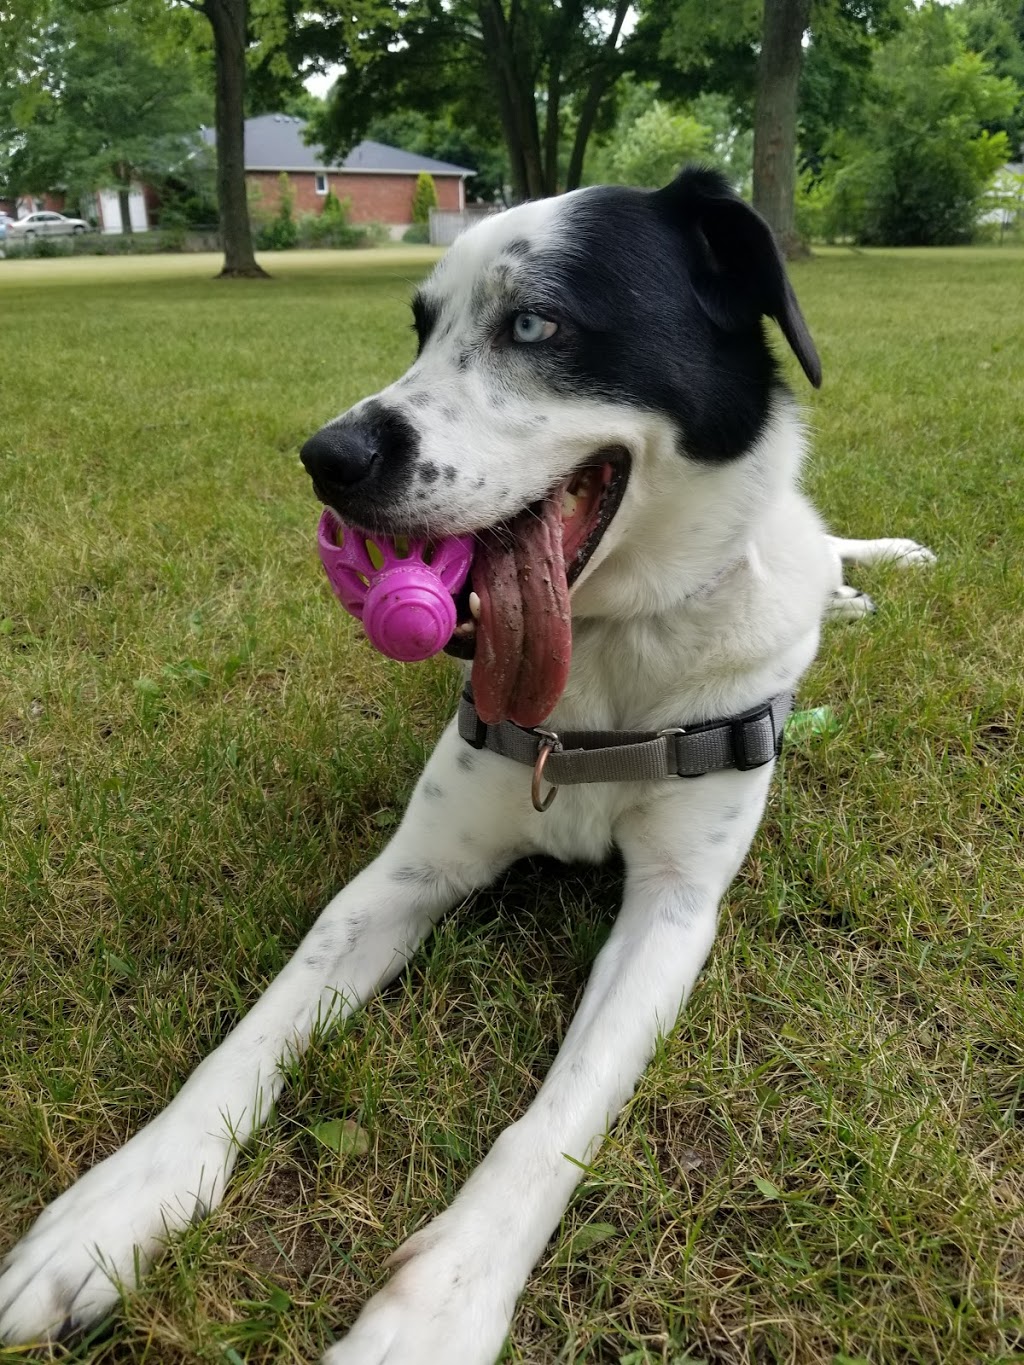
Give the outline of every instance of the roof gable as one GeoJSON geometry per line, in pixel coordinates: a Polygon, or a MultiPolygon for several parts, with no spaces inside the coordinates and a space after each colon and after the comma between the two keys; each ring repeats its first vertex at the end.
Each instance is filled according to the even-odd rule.
{"type": "MultiPolygon", "coordinates": [[[[473,176],[475,170],[412,153],[371,140],[365,140],[355,145],[341,163],[326,163],[321,148],[304,142],[305,120],[290,115],[268,114],[246,120],[244,164],[247,171],[340,171],[398,173],[428,173],[434,175],[473,176]]],[[[216,136],[214,129],[204,128],[201,135],[208,145],[215,146],[216,136]]]]}

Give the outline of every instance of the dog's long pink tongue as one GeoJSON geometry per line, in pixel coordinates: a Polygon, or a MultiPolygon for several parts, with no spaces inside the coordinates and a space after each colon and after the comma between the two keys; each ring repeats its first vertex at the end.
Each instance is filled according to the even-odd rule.
{"type": "Polygon", "coordinates": [[[539,516],[531,510],[520,515],[512,525],[482,533],[472,568],[472,585],[480,599],[472,682],[477,712],[488,725],[508,719],[528,728],[540,724],[550,713],[564,689],[568,675],[572,645],[569,594],[562,548],[561,491],[546,498],[539,516]]]}

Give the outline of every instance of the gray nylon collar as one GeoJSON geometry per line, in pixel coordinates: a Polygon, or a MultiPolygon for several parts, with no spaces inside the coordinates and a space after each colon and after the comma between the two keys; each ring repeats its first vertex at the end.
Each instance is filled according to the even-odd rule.
{"type": "Polygon", "coordinates": [[[475,748],[488,750],[534,768],[534,802],[537,807],[540,776],[555,786],[594,782],[641,781],[670,777],[695,777],[726,769],[750,770],[771,762],[779,753],[784,725],[793,705],[793,694],[787,691],[740,715],[659,731],[556,731],[524,728],[507,721],[496,725],[485,725],[476,712],[471,689],[467,685],[459,705],[458,726],[460,736],[475,748]]]}

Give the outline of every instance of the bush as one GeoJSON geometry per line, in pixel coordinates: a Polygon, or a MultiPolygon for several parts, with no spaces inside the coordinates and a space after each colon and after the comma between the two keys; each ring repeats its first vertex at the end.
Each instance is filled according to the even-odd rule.
{"type": "Polygon", "coordinates": [[[406,229],[402,236],[402,242],[410,244],[429,244],[430,238],[429,226],[421,223],[413,223],[410,227],[406,229]]]}
{"type": "Polygon", "coordinates": [[[363,248],[381,245],[391,239],[387,226],[377,223],[354,225],[350,222],[351,202],[347,199],[339,200],[331,190],[326,197],[321,214],[304,216],[298,223],[298,242],[302,247],[347,248],[363,248]]]}
{"type": "Polygon", "coordinates": [[[685,163],[705,157],[711,138],[711,131],[689,114],[676,113],[665,103],[656,100],[623,134],[608,156],[608,177],[616,183],[656,188],[668,183],[685,163]]]}
{"type": "Polygon", "coordinates": [[[38,239],[28,244],[8,238],[0,247],[8,259],[48,258],[74,256],[101,256],[146,255],[195,251],[212,251],[220,249],[219,229],[209,226],[205,233],[173,227],[168,231],[162,228],[134,234],[113,234],[89,233],[78,236],[52,239],[38,239]]]}
{"type": "Polygon", "coordinates": [[[429,226],[429,209],[438,207],[438,197],[435,183],[432,176],[425,172],[418,173],[412,204],[412,218],[413,224],[429,226]]]}
{"type": "Polygon", "coordinates": [[[967,242],[973,239],[986,188],[994,173],[1009,157],[1005,132],[990,133],[985,126],[1013,108],[1015,89],[1012,82],[994,76],[980,55],[965,51],[949,14],[936,6],[912,12],[902,33],[883,48],[876,59],[873,94],[863,135],[857,140],[830,146],[824,179],[832,185],[827,195],[821,191],[817,207],[830,203],[831,231],[846,233],[869,245],[937,245],[967,242]]]}
{"type": "Polygon", "coordinates": [[[376,221],[372,221],[363,225],[364,240],[362,245],[366,247],[380,247],[390,244],[392,240],[391,233],[388,225],[376,221]]]}
{"type": "Polygon", "coordinates": [[[279,189],[279,201],[277,211],[274,217],[256,226],[255,231],[255,245],[258,250],[273,251],[294,249],[299,243],[299,230],[294,218],[294,192],[289,176],[283,171],[278,179],[279,189]]]}
{"type": "Polygon", "coordinates": [[[307,215],[301,221],[299,227],[299,241],[302,246],[341,248],[358,246],[363,244],[365,234],[361,228],[354,227],[350,222],[351,201],[347,199],[339,200],[332,190],[327,193],[320,215],[307,215]]]}

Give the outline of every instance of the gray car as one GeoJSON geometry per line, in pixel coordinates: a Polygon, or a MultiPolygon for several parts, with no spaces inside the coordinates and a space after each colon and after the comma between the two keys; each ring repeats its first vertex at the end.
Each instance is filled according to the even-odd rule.
{"type": "Polygon", "coordinates": [[[21,218],[8,226],[8,240],[22,240],[29,241],[37,238],[72,235],[79,235],[89,230],[89,224],[80,218],[72,218],[53,211],[36,211],[21,218]]]}

